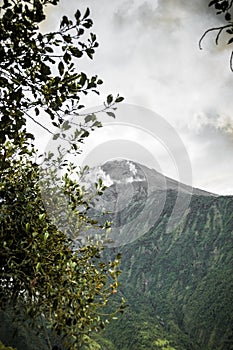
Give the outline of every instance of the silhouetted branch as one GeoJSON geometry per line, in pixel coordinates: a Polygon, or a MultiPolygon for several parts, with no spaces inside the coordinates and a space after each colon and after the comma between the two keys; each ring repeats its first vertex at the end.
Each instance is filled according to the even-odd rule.
{"type": "Polygon", "coordinates": [[[199,47],[202,51],[202,45],[201,47],[203,39],[205,38],[207,34],[213,31],[218,31],[218,33],[215,40],[216,45],[218,45],[218,41],[221,34],[224,29],[231,27],[233,27],[233,23],[230,24],[229,24],[219,27],[214,27],[209,29],[205,31],[203,35],[201,37],[199,41],[199,47]]]}

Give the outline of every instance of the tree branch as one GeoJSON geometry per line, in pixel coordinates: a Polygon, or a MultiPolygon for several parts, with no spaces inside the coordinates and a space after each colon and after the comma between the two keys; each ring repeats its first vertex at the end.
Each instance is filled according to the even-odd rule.
{"type": "Polygon", "coordinates": [[[218,41],[221,34],[224,29],[231,27],[233,27],[233,23],[230,23],[232,24],[228,24],[220,27],[214,27],[209,29],[205,31],[203,35],[201,37],[199,41],[199,49],[202,50],[202,45],[201,45],[203,40],[206,36],[209,33],[213,31],[219,30],[217,31],[219,31],[217,35],[215,40],[216,44],[217,45],[218,45],[218,41]]]}

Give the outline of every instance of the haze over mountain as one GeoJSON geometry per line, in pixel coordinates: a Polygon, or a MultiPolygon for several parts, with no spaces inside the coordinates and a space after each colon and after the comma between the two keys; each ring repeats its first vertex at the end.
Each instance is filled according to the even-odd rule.
{"type": "MultiPolygon", "coordinates": [[[[122,256],[120,281],[121,285],[114,297],[126,299],[128,306],[123,314],[111,322],[104,333],[93,335],[92,343],[84,346],[81,350],[233,350],[233,196],[219,196],[181,184],[137,163],[126,160],[114,160],[94,169],[90,169],[85,181],[90,185],[101,176],[108,187],[90,210],[90,214],[103,221],[107,219],[113,221],[113,228],[110,237],[111,241],[105,252],[106,260],[120,252],[122,256]],[[102,215],[104,210],[109,212],[102,215]]],[[[9,315],[3,313],[1,317],[0,332],[5,343],[12,337],[17,350],[32,350],[36,349],[41,350],[49,349],[45,340],[45,334],[35,334],[26,323],[20,328],[9,315]]],[[[51,336],[51,344],[58,344],[59,340],[51,336]]],[[[67,349],[60,344],[62,350],[67,349]]]]}
{"type": "MultiPolygon", "coordinates": [[[[110,238],[114,241],[108,254],[122,253],[122,270],[121,281],[122,285],[119,295],[125,297],[129,305],[123,316],[109,326],[105,335],[110,345],[102,343],[103,349],[133,350],[150,349],[209,350],[228,350],[233,348],[233,215],[233,196],[219,196],[181,184],[160,174],[154,170],[128,160],[113,160],[94,170],[97,177],[101,175],[109,187],[95,205],[94,213],[98,215],[103,207],[110,212],[103,217],[114,222],[110,238]]],[[[93,176],[92,170],[89,176],[93,176]]]]}
{"type": "Polygon", "coordinates": [[[139,181],[143,181],[147,182],[151,193],[158,190],[178,190],[184,192],[184,193],[206,195],[215,195],[211,193],[203,190],[202,190],[180,183],[177,181],[165,176],[154,169],[149,168],[144,165],[138,163],[130,160],[122,159],[114,159],[106,162],[98,167],[92,168],[89,175],[89,179],[93,179],[98,176],[102,176],[104,182],[109,186],[115,183],[121,184],[126,183],[130,183],[139,181]]]}
{"type": "Polygon", "coordinates": [[[175,228],[188,212],[192,195],[210,196],[212,197],[216,195],[178,182],[165,176],[153,169],[132,161],[121,159],[118,159],[109,161],[98,167],[92,168],[86,176],[86,185],[89,186],[100,178],[107,187],[102,197],[97,198],[90,214],[99,219],[100,213],[107,212],[108,214],[102,215],[101,221],[108,220],[113,222],[110,237],[113,246],[120,246],[131,242],[140,237],[156,224],[162,214],[168,196],[171,192],[175,195],[175,200],[169,222],[166,229],[171,230],[175,228]]]}

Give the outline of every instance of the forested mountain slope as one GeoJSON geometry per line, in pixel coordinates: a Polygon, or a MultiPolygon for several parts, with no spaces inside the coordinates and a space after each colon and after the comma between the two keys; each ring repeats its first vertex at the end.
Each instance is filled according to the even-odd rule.
{"type": "Polygon", "coordinates": [[[113,227],[110,237],[115,243],[110,251],[122,253],[121,295],[127,300],[129,306],[123,316],[109,326],[105,335],[118,350],[163,349],[173,348],[182,350],[224,350],[233,349],[233,200],[232,196],[219,196],[185,185],[166,177],[154,170],[133,162],[124,160],[114,160],[106,163],[95,171],[103,176],[110,186],[96,205],[94,212],[107,207],[111,213],[103,217],[113,221],[113,227]],[[163,345],[158,345],[158,339],[165,339],[169,341],[163,345]],[[179,197],[179,206],[173,212],[179,197]],[[172,227],[170,220],[172,216],[172,227]]]}
{"type": "MultiPolygon", "coordinates": [[[[167,232],[166,228],[177,194],[175,190],[168,190],[164,207],[158,221],[147,233],[135,241],[114,250],[120,250],[122,254],[122,285],[121,292],[128,302],[129,307],[125,314],[116,323],[111,325],[107,331],[106,336],[113,341],[117,349],[133,350],[148,349],[157,349],[155,340],[159,333],[164,335],[175,349],[203,350],[212,349],[226,350],[233,349],[233,236],[233,196],[219,196],[193,195],[188,212],[178,226],[172,232],[167,232]]],[[[154,195],[158,195],[157,190],[154,195]]]]}

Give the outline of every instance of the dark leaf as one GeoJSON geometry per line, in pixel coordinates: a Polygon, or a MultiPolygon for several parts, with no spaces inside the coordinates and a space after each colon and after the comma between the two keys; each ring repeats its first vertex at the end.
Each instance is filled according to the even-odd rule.
{"type": "Polygon", "coordinates": [[[82,86],[84,86],[85,82],[86,84],[87,78],[87,77],[85,73],[81,72],[81,75],[79,80],[79,84],[82,86]]]}
{"type": "Polygon", "coordinates": [[[11,6],[11,5],[8,0],[4,0],[3,9],[5,9],[11,6]]]}
{"type": "Polygon", "coordinates": [[[43,76],[47,76],[51,74],[51,72],[50,67],[46,65],[42,62],[41,65],[41,73],[43,76]]]}
{"type": "Polygon", "coordinates": [[[86,19],[90,14],[90,10],[91,9],[87,8],[85,13],[83,17],[83,19],[86,19]]]}
{"type": "Polygon", "coordinates": [[[91,34],[90,33],[92,42],[94,42],[96,39],[96,35],[92,33],[91,34]]]}
{"type": "Polygon", "coordinates": [[[121,102],[125,99],[122,97],[117,97],[115,101],[117,103],[121,102]]]}
{"type": "Polygon", "coordinates": [[[53,140],[57,140],[59,138],[60,134],[58,133],[53,135],[53,140]]]}
{"type": "Polygon", "coordinates": [[[63,35],[63,38],[66,43],[72,43],[72,39],[70,35],[69,34],[67,35],[63,35]]]}
{"type": "Polygon", "coordinates": [[[92,20],[88,19],[89,20],[85,20],[87,21],[82,24],[83,26],[84,27],[88,29],[91,28],[91,27],[93,24],[92,20]]]}
{"type": "Polygon", "coordinates": [[[48,108],[45,110],[46,114],[47,112],[53,121],[54,118],[54,114],[52,110],[48,108]]]}
{"type": "Polygon", "coordinates": [[[94,50],[90,48],[88,48],[87,50],[86,48],[86,53],[90,59],[93,59],[94,50]]]}
{"type": "Polygon", "coordinates": [[[58,65],[59,74],[62,75],[63,75],[64,71],[64,65],[62,61],[60,61],[58,65]]]}
{"type": "Polygon", "coordinates": [[[113,101],[113,96],[112,95],[108,95],[107,98],[107,103],[108,105],[112,103],[113,101]]]}
{"type": "Polygon", "coordinates": [[[69,63],[71,59],[71,55],[66,52],[63,57],[64,61],[64,62],[68,64],[69,63]]]}
{"type": "Polygon", "coordinates": [[[231,14],[229,12],[225,14],[225,19],[226,21],[230,21],[231,19],[231,14]]]}
{"type": "Polygon", "coordinates": [[[84,29],[82,28],[81,27],[78,31],[78,36],[80,36],[84,34],[84,29]]]}
{"type": "Polygon", "coordinates": [[[60,28],[62,28],[68,25],[69,25],[69,21],[67,16],[63,16],[60,26],[60,28]]]}
{"type": "Polygon", "coordinates": [[[73,56],[78,58],[82,57],[83,54],[84,53],[77,48],[75,47],[70,47],[70,51],[73,56]]]}
{"type": "Polygon", "coordinates": [[[81,138],[84,138],[89,136],[89,133],[86,129],[81,136],[81,138]]]}
{"type": "Polygon", "coordinates": [[[45,46],[45,50],[48,52],[53,53],[53,50],[51,46],[47,46],[46,48],[45,46]]]}
{"type": "Polygon", "coordinates": [[[78,22],[81,16],[81,13],[78,9],[75,14],[75,17],[78,22]]]}
{"type": "Polygon", "coordinates": [[[218,0],[213,0],[211,1],[210,2],[208,6],[209,6],[209,7],[215,4],[215,2],[216,4],[218,0]]]}

